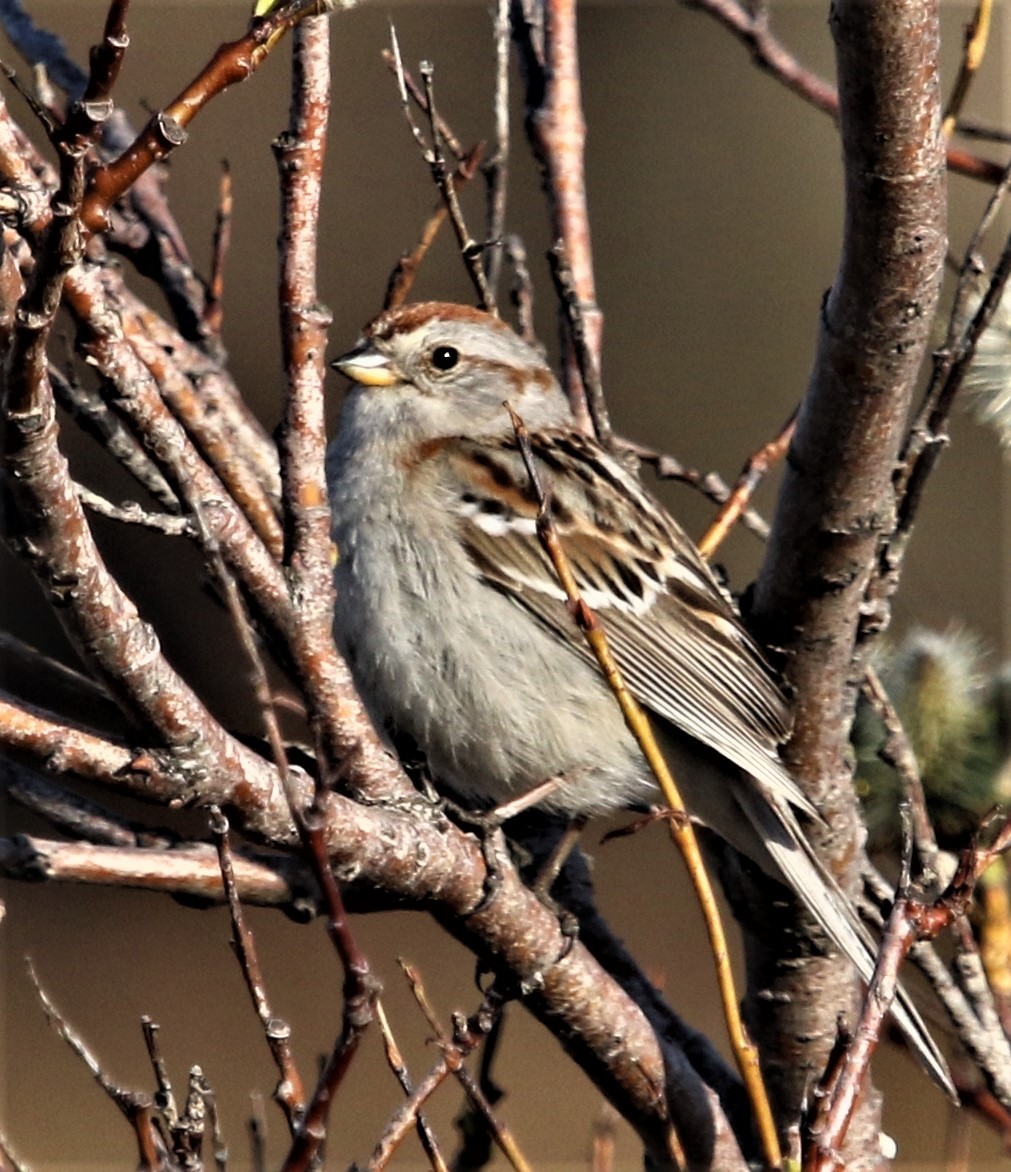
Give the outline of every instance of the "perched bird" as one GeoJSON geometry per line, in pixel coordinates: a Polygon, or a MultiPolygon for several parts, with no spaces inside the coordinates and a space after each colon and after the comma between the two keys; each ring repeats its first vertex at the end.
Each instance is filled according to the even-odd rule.
{"type": "MultiPolygon", "coordinates": [[[[776,748],[790,729],[787,705],[761,654],[738,619],[734,605],[685,533],[622,463],[573,426],[568,403],[544,358],[500,320],[456,304],[419,303],[383,314],[369,325],[356,348],[332,364],[353,381],[327,461],[334,539],[338,548],[335,635],[376,726],[418,745],[437,784],[461,799],[485,807],[503,802],[552,778],[556,785],[540,804],[575,817],[647,805],[659,798],[654,779],[566,605],[565,595],[534,531],[538,505],[504,401],[525,421],[537,467],[550,489],[551,515],[586,603],[596,611],[628,686],[649,712],[692,816],[797,894],[833,942],[869,980],[875,944],[809,843],[795,813],[819,816],[780,761],[776,748]]],[[[952,1088],[944,1061],[904,991],[892,1011],[924,1066],[947,1090],[952,1088]]]]}

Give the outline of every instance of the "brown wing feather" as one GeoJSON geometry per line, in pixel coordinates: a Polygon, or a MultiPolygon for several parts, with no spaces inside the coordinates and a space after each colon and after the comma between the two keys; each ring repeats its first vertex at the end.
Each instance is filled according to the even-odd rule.
{"type": "MultiPolygon", "coordinates": [[[[786,773],[775,751],[789,729],[788,708],[756,646],[741,626],[730,601],[685,534],[624,468],[586,438],[569,432],[545,432],[532,437],[532,446],[550,489],[555,524],[581,591],[604,625],[612,651],[632,691],[645,706],[729,759],[793,804],[810,811],[810,804],[786,773]]],[[[454,440],[445,450],[447,488],[458,493],[462,540],[483,575],[586,656],[591,654],[568,612],[560,586],[535,533],[536,504],[532,491],[488,492],[489,485],[526,484],[526,474],[514,442],[454,440]]]]}

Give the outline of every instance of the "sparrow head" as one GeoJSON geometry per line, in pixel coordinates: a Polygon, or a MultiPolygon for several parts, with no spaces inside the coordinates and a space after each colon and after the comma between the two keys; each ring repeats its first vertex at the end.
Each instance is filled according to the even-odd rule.
{"type": "Polygon", "coordinates": [[[392,419],[410,419],[413,428],[429,436],[482,433],[490,435],[512,431],[512,424],[503,403],[508,402],[532,429],[571,422],[569,406],[544,357],[501,320],[481,311],[452,303],[424,302],[385,312],[368,325],[355,348],[331,364],[358,384],[351,394],[386,399],[383,410],[392,419]]]}

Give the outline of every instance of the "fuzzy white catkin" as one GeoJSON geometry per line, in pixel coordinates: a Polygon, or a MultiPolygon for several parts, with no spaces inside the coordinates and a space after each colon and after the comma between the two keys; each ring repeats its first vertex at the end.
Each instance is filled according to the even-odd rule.
{"type": "MultiPolygon", "coordinates": [[[[979,339],[976,350],[963,382],[962,392],[965,409],[974,419],[994,429],[1006,455],[1011,454],[1011,290],[1006,288],[989,325],[979,339]]],[[[967,323],[979,308],[986,285],[984,280],[980,279],[975,293],[970,297],[966,311],[967,323]]]]}

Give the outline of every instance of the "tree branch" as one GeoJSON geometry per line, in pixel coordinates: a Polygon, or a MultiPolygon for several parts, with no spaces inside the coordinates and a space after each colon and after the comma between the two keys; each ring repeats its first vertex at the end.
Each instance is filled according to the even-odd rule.
{"type": "MultiPolygon", "coordinates": [[[[811,828],[846,890],[854,890],[859,870],[858,819],[848,754],[848,735],[855,703],[854,660],[864,592],[882,536],[891,529],[895,506],[891,475],[902,441],[913,388],[927,345],[939,291],[945,248],[945,176],[940,124],[938,5],[906,0],[883,6],[861,0],[838,0],[832,18],[840,87],[840,126],[846,173],[846,210],[840,266],[823,310],[817,355],[790,449],[784,482],[754,601],[754,621],[766,644],[782,652],[784,675],[794,697],[795,726],[784,757],[832,829],[811,828]]],[[[751,1005],[759,1033],[788,1030],[802,1051],[773,1080],[785,1117],[795,1117],[805,1091],[806,1070],[823,1066],[835,1034],[835,1016],[856,994],[853,973],[839,960],[827,971],[821,995],[785,1010],[781,1000],[807,982],[803,967],[784,966],[754,939],[751,965],[757,988],[779,992],[751,1005]]],[[[865,1127],[877,1127],[873,1109],[865,1107],[865,1127]]]]}

